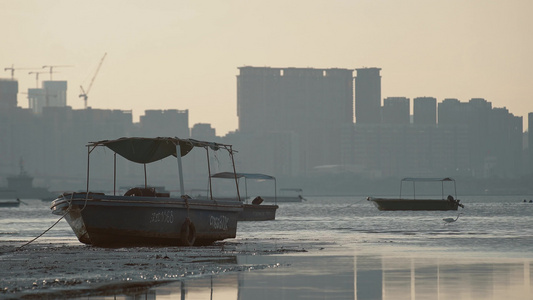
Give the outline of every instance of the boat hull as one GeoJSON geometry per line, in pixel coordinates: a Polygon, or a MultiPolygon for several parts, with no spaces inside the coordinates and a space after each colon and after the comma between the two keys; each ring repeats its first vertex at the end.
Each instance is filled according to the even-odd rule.
{"type": "Polygon", "coordinates": [[[193,224],[195,235],[193,245],[207,245],[219,240],[236,237],[237,217],[242,208],[242,204],[237,201],[216,201],[177,198],[155,197],[113,196],[89,194],[88,198],[85,193],[78,193],[58,198],[52,202],[51,207],[54,214],[63,215],[81,243],[98,246],[141,245],[181,245],[190,246],[184,240],[183,224],[189,222],[193,224]]]}
{"type": "Polygon", "coordinates": [[[0,201],[0,207],[18,207],[20,206],[20,202],[18,201],[12,200],[9,200],[5,201],[0,201]]]}
{"type": "Polygon", "coordinates": [[[263,198],[264,202],[271,202],[269,203],[277,202],[281,203],[290,202],[302,202],[303,198],[304,197],[298,196],[284,196],[276,197],[264,196],[260,196],[263,198]]]}
{"type": "Polygon", "coordinates": [[[276,211],[279,206],[277,205],[262,205],[248,204],[244,204],[243,210],[239,213],[238,217],[238,221],[260,221],[275,220],[276,211]]]}
{"type": "Polygon", "coordinates": [[[458,210],[459,204],[457,201],[444,200],[438,199],[409,199],[387,198],[373,198],[371,197],[367,199],[375,204],[374,205],[381,211],[411,210],[438,210],[442,211],[453,210],[458,210]]]}

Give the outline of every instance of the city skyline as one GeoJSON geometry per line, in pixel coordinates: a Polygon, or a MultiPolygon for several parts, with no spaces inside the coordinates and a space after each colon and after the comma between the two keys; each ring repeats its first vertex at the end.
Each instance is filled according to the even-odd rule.
{"type": "MultiPolygon", "coordinates": [[[[24,3],[8,2],[0,13],[3,37],[9,42],[0,50],[2,78],[9,78],[11,74],[3,69],[12,65],[16,68],[37,67],[46,72],[43,65],[66,65],[55,69],[54,80],[68,80],[68,105],[77,110],[83,108],[83,100],[79,96],[79,85],[88,86],[104,53],[108,53],[89,96],[88,103],[92,108],[132,110],[135,122],[147,109],[189,109],[191,124],[211,123],[220,136],[237,129],[236,78],[240,66],[251,66],[333,68],[355,69],[365,67],[381,67],[382,85],[381,100],[388,97],[435,97],[439,103],[446,98],[456,98],[464,102],[474,98],[484,98],[496,107],[505,107],[515,115],[524,117],[524,129],[527,128],[527,114],[533,110],[533,75],[530,71],[533,67],[533,40],[531,36],[533,21],[528,15],[533,6],[530,1],[514,1],[499,3],[449,1],[445,2],[405,1],[308,2],[303,1],[256,4],[237,1],[201,3],[158,2],[158,6],[140,1],[109,2],[78,2],[32,1],[24,3]]],[[[27,70],[14,70],[21,92],[35,87],[36,77],[27,70]]],[[[25,96],[19,93],[19,106],[28,107],[25,96]]],[[[40,80],[49,79],[48,73],[41,73],[40,80]]]]}

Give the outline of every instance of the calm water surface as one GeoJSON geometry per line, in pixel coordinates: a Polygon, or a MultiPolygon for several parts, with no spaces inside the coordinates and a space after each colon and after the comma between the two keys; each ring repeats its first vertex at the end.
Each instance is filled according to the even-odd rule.
{"type": "MultiPolygon", "coordinates": [[[[276,244],[280,247],[297,247],[309,248],[309,253],[255,257],[237,257],[238,263],[280,265],[276,268],[221,276],[199,278],[151,289],[144,294],[160,299],[172,299],[178,296],[184,299],[216,299],[297,299],[433,299],[533,299],[532,267],[533,253],[533,203],[522,203],[533,199],[533,195],[520,196],[472,196],[460,197],[466,209],[459,209],[462,214],[456,222],[447,225],[442,218],[457,217],[456,211],[407,211],[381,212],[363,197],[305,197],[309,200],[301,203],[281,203],[275,221],[239,223],[236,241],[244,243],[250,239],[276,244]]],[[[24,200],[29,204],[14,208],[0,208],[0,241],[27,241],[40,234],[59,219],[50,213],[49,204],[36,200],[24,200]]],[[[61,222],[43,236],[40,241],[79,243],[65,221],[61,222]]]]}

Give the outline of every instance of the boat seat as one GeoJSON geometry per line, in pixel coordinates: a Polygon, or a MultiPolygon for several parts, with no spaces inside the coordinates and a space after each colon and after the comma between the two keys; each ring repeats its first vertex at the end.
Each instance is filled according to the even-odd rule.
{"type": "Polygon", "coordinates": [[[170,193],[156,193],[156,197],[170,197],[170,193]]]}
{"type": "Polygon", "coordinates": [[[142,188],[136,187],[128,190],[124,195],[125,196],[137,196],[152,197],[156,197],[156,193],[155,188],[142,188]]]}
{"type": "Polygon", "coordinates": [[[259,196],[257,196],[257,197],[253,199],[252,204],[256,205],[260,205],[263,201],[263,199],[259,196]]]}

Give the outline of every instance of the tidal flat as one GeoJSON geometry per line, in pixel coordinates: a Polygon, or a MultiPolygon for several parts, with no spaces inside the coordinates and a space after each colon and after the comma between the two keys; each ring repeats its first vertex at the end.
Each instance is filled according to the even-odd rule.
{"type": "Polygon", "coordinates": [[[0,288],[0,299],[16,299],[69,298],[87,296],[126,294],[164,284],[191,278],[197,278],[208,275],[219,275],[244,271],[280,267],[277,263],[258,264],[238,263],[237,257],[305,252],[307,250],[295,245],[288,248],[254,241],[245,242],[220,242],[212,246],[196,247],[145,247],[123,248],[102,248],[76,244],[34,243],[22,248],[15,244],[0,245],[0,288]]]}

